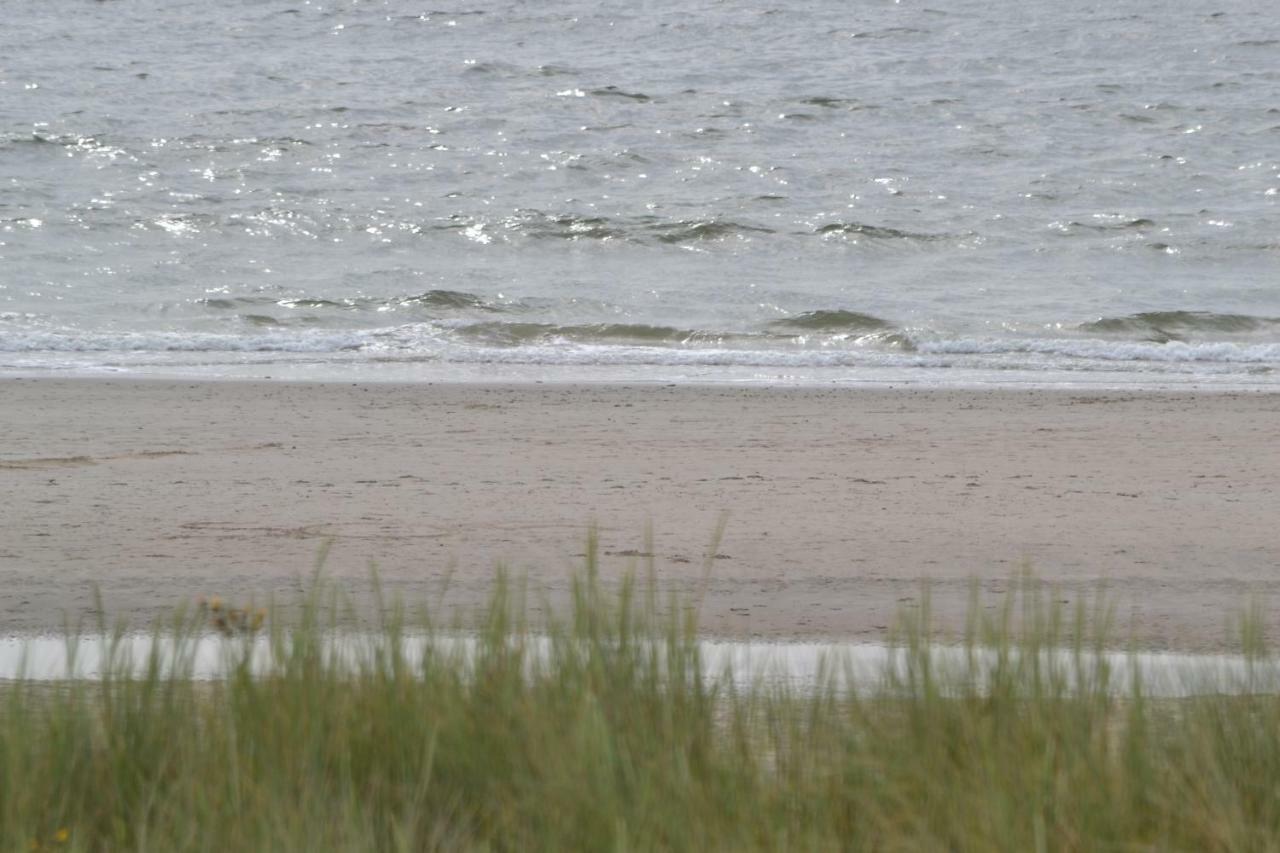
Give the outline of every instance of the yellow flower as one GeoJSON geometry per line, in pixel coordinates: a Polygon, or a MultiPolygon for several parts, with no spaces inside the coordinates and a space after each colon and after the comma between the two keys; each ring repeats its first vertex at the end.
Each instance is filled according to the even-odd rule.
{"type": "Polygon", "coordinates": [[[60,844],[65,843],[69,840],[70,832],[68,828],[64,827],[56,830],[53,835],[53,839],[55,842],[60,844]]]}

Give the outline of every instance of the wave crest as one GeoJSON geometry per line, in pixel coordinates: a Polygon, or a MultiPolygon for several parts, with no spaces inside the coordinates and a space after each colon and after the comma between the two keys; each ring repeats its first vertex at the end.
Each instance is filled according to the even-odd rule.
{"type": "Polygon", "coordinates": [[[950,239],[951,235],[908,231],[895,228],[855,222],[835,222],[819,226],[814,233],[822,236],[837,235],[887,240],[936,241],[950,239]]]}
{"type": "Polygon", "coordinates": [[[1174,310],[1167,311],[1143,312],[1124,316],[1103,318],[1081,324],[1078,328],[1087,333],[1126,337],[1139,337],[1149,342],[1162,343],[1185,341],[1203,333],[1248,334],[1280,328],[1280,318],[1263,317],[1240,314],[1174,310]]]}
{"type": "Polygon", "coordinates": [[[869,314],[841,309],[833,310],[816,310],[773,321],[769,324],[772,329],[835,332],[864,332],[877,331],[889,328],[891,324],[884,320],[869,314]]]}

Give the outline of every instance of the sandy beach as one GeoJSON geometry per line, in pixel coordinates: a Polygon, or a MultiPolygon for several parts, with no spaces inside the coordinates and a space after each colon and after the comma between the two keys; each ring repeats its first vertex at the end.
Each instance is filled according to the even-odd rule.
{"type": "Polygon", "coordinates": [[[654,565],[662,582],[695,591],[718,519],[728,518],[706,588],[701,624],[712,635],[879,640],[899,609],[917,601],[926,577],[940,622],[957,626],[976,578],[986,607],[997,607],[1011,577],[1027,564],[1072,602],[1105,586],[1116,607],[1116,637],[1149,647],[1204,650],[1230,647],[1227,619],[1254,598],[1268,603],[1280,589],[1280,454],[1275,453],[1280,396],[1267,394],[555,385],[488,386],[6,379],[0,387],[0,632],[48,631],[93,616],[93,588],[100,588],[108,613],[143,624],[204,593],[239,601],[289,595],[302,587],[324,543],[331,542],[325,575],[362,599],[374,564],[388,592],[467,613],[486,599],[498,563],[528,577],[533,591],[557,601],[582,558],[588,525],[597,524],[605,576],[644,566],[646,525],[653,531],[654,565]]]}

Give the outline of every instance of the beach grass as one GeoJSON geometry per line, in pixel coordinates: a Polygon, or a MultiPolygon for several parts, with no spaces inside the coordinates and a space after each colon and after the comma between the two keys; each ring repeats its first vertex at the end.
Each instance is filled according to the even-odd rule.
{"type": "MultiPolygon", "coordinates": [[[[252,621],[227,632],[228,675],[216,681],[197,681],[183,662],[153,660],[141,673],[120,663],[94,679],[49,685],[17,680],[0,689],[0,846],[7,850],[1184,850],[1280,850],[1280,695],[1249,693],[1173,699],[1151,697],[1139,678],[1118,686],[1100,653],[1108,646],[1106,607],[1066,611],[1038,584],[1026,582],[997,616],[974,615],[962,647],[987,663],[947,667],[932,656],[927,606],[905,614],[896,637],[902,660],[872,686],[854,690],[832,660],[828,676],[804,691],[765,678],[749,686],[709,667],[698,648],[696,601],[680,601],[632,578],[606,588],[590,555],[561,620],[530,630],[520,588],[500,576],[475,643],[414,657],[402,652],[408,633],[437,630],[390,606],[365,654],[337,659],[324,641],[333,612],[317,590],[287,627],[268,621],[272,662],[265,672],[250,665],[252,621]]],[[[209,608],[180,615],[165,631],[180,638],[206,629],[209,608]]],[[[1251,657],[1266,657],[1256,630],[1241,634],[1251,657]]]]}

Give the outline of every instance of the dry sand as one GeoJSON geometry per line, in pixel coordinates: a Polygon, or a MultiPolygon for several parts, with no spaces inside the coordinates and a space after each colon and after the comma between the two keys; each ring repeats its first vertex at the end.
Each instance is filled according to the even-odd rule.
{"type": "Polygon", "coordinates": [[[900,608],[917,601],[925,577],[941,620],[956,626],[976,578],[986,606],[996,606],[1021,565],[1028,562],[1070,602],[1093,595],[1103,581],[1117,609],[1117,635],[1148,646],[1198,650],[1230,646],[1225,623],[1254,597],[1266,605],[1280,588],[1280,395],[1265,394],[529,385],[372,385],[33,379],[7,379],[0,389],[0,633],[48,630],[91,614],[94,584],[100,587],[109,612],[145,622],[202,593],[239,600],[291,593],[302,585],[324,541],[332,541],[326,575],[360,594],[375,561],[385,586],[409,599],[470,610],[488,594],[497,562],[529,575],[533,588],[561,598],[595,521],[607,577],[643,562],[644,530],[651,523],[658,575],[683,590],[696,590],[717,518],[728,513],[727,528],[712,567],[702,614],[705,629],[721,635],[879,639],[900,608]]]}

